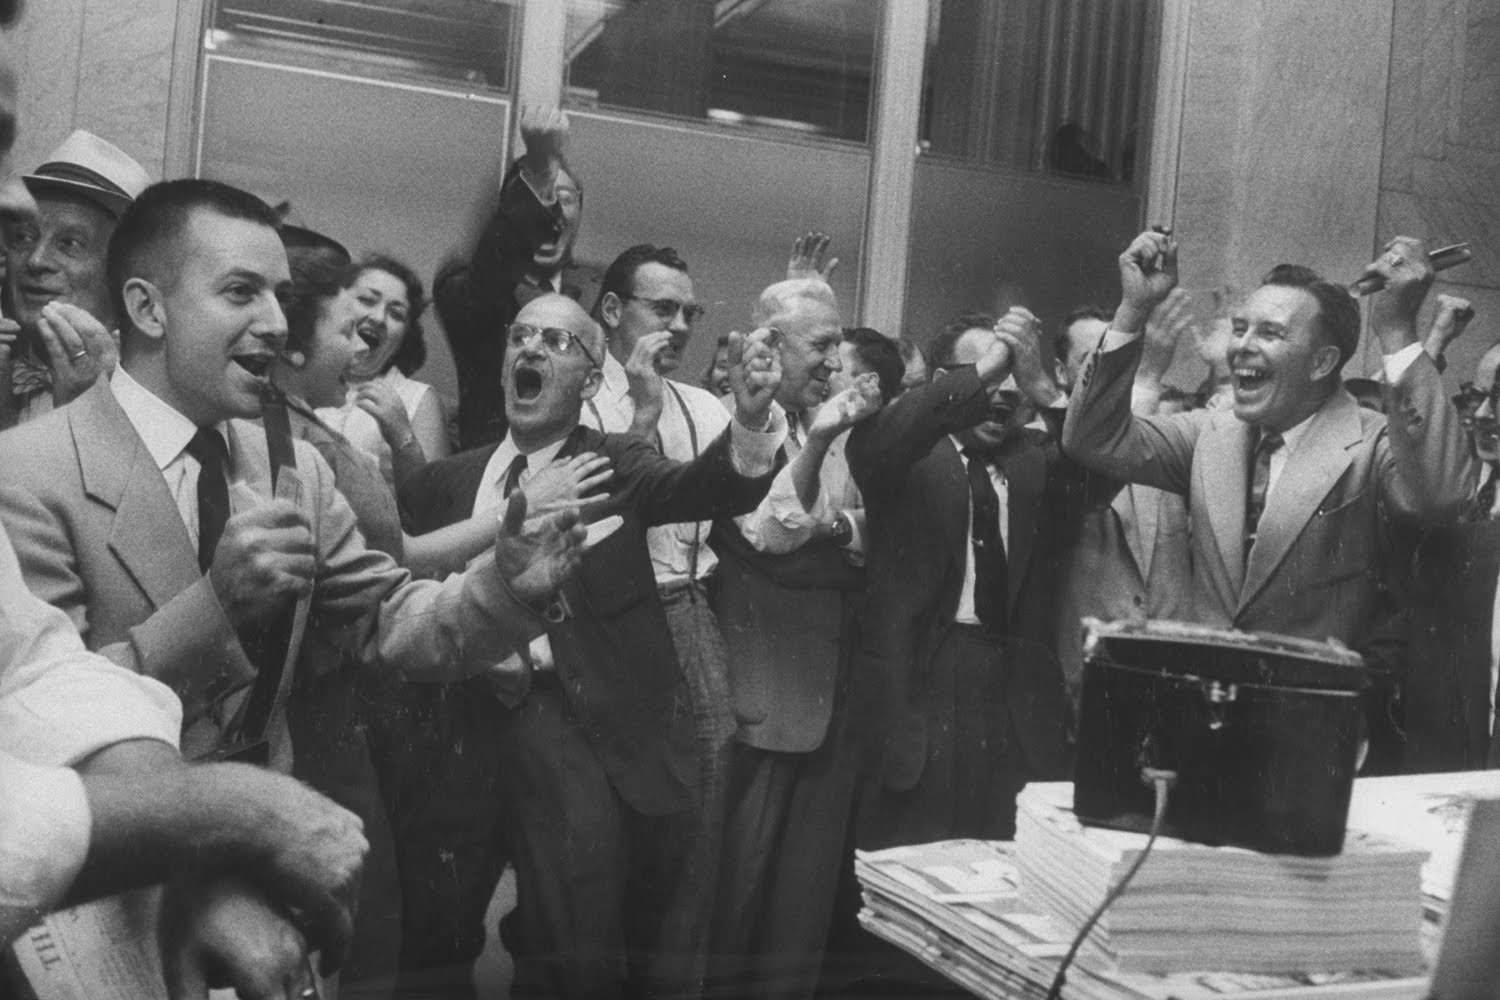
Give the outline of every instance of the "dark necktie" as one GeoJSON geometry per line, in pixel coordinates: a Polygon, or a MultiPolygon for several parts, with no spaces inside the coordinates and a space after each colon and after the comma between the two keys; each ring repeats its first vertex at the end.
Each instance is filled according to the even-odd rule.
{"type": "Polygon", "coordinates": [[[518,453],[508,468],[504,481],[502,497],[507,498],[519,487],[521,476],[527,467],[527,455],[518,453]]]}
{"type": "Polygon", "coordinates": [[[1245,551],[1247,557],[1256,539],[1259,522],[1265,506],[1269,485],[1271,457],[1284,443],[1280,433],[1273,431],[1264,431],[1254,450],[1251,478],[1246,506],[1245,551]]]}
{"type": "Polygon", "coordinates": [[[1006,627],[1006,612],[1008,593],[1008,572],[1005,548],[1000,528],[1000,503],[984,455],[965,448],[965,454],[972,507],[972,530],[975,573],[974,605],[976,616],[990,634],[1004,634],[1006,627]]]}
{"type": "Polygon", "coordinates": [[[226,444],[217,430],[211,427],[198,429],[187,446],[187,453],[199,462],[200,468],[197,483],[199,526],[198,558],[201,570],[206,572],[212,564],[214,553],[230,514],[227,481],[228,452],[226,444]]]}

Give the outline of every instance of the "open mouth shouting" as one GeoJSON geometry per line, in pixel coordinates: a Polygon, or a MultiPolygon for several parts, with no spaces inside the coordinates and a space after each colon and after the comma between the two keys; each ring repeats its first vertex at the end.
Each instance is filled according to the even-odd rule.
{"type": "Polygon", "coordinates": [[[268,352],[251,352],[231,356],[233,361],[256,379],[263,379],[267,378],[275,355],[268,352]]]}
{"type": "Polygon", "coordinates": [[[369,352],[373,353],[379,349],[383,341],[382,333],[374,322],[362,321],[356,327],[356,333],[369,352]]]}
{"type": "Polygon", "coordinates": [[[1264,387],[1270,380],[1270,371],[1252,363],[1238,362],[1232,368],[1232,373],[1236,389],[1244,393],[1253,393],[1264,387]]]}
{"type": "Polygon", "coordinates": [[[530,402],[535,400],[541,395],[545,380],[543,372],[535,368],[519,363],[513,370],[513,398],[519,402],[530,402]]]}

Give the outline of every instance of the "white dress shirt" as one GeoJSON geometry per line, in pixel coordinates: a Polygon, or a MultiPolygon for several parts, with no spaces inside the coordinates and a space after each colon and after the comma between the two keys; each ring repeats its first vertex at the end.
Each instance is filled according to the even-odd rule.
{"type": "MultiPolygon", "coordinates": [[[[683,462],[691,461],[729,426],[732,417],[722,402],[704,389],[668,380],[662,412],[656,427],[662,455],[683,462]]],[[[718,558],[707,543],[711,521],[656,526],[647,531],[647,543],[658,587],[685,581],[695,568],[697,580],[705,580],[717,566],[718,558]]],[[[602,368],[603,380],[598,392],[585,406],[581,422],[605,433],[625,433],[630,429],[635,410],[624,366],[611,354],[606,354],[602,368]]]]}
{"type": "MultiPolygon", "coordinates": [[[[742,533],[755,550],[781,555],[797,550],[812,538],[818,525],[831,523],[836,516],[844,516],[851,528],[851,537],[843,548],[851,565],[863,565],[866,533],[862,498],[850,472],[846,452],[849,431],[843,432],[830,444],[819,470],[818,489],[812,508],[804,508],[795,486],[791,465],[802,450],[803,432],[790,427],[785,445],[788,462],[777,474],[767,495],[755,511],[736,519],[742,533]]],[[[773,404],[774,409],[785,415],[779,404],[773,404]]]]}
{"type": "MultiPolygon", "coordinates": [[[[110,385],[121,407],[163,475],[194,547],[198,544],[199,532],[197,486],[200,463],[185,450],[198,429],[192,422],[133,378],[122,366],[118,366],[111,379],[110,385]]],[[[234,467],[234,437],[225,423],[216,427],[229,449],[229,469],[234,467]]]]}
{"type": "MultiPolygon", "coordinates": [[[[982,625],[976,613],[974,595],[977,577],[973,554],[974,543],[973,502],[969,496],[969,523],[965,541],[964,554],[965,561],[964,580],[954,620],[958,623],[982,625]]],[[[1009,529],[1008,482],[998,463],[989,463],[986,468],[999,501],[999,526],[1001,538],[1008,557],[1010,548],[1009,529]]],[[[962,455],[963,445],[955,438],[949,438],[960,452],[960,458],[967,466],[968,458],[962,455]]]]}

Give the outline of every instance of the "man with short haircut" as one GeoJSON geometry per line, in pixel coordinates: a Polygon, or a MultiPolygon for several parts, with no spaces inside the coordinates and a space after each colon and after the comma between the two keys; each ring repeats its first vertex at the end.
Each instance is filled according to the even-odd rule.
{"type": "MultiPolygon", "coordinates": [[[[1069,692],[1076,702],[1081,683],[1083,663],[1081,619],[1122,620],[1156,619],[1185,620],[1190,616],[1190,567],[1186,504],[1180,496],[1137,484],[1127,484],[1115,494],[1108,506],[1084,512],[1066,550],[1057,611],[1057,650],[1069,692]]],[[[1132,394],[1132,411],[1146,416],[1155,412],[1164,393],[1160,386],[1180,334],[1187,328],[1186,292],[1174,291],[1172,322],[1166,322],[1165,306],[1153,313],[1146,337],[1147,349],[1132,394]]],[[[1108,328],[1109,314],[1092,305],[1072,312],[1060,325],[1054,343],[1059,385],[1066,391],[1074,386],[1083,363],[1108,328]]]]}
{"type": "Polygon", "coordinates": [[[433,282],[433,298],[453,355],[459,379],[459,443],[465,450],[500,441],[506,430],[503,378],[506,330],[523,304],[542,293],[559,292],[578,299],[582,292],[572,268],[572,252],[581,226],[583,195],[581,184],[567,160],[570,129],[567,115],[554,107],[523,107],[518,130],[526,151],[504,172],[497,205],[467,260],[448,262],[438,273],[433,282]]]}
{"type": "MultiPolygon", "coordinates": [[[[604,328],[607,340],[598,392],[584,404],[583,423],[605,433],[632,433],[654,444],[665,457],[682,462],[694,461],[730,424],[731,416],[723,403],[709,391],[669,378],[678,370],[703,307],[697,303],[688,267],[673,248],[641,244],[625,250],[606,269],[594,315],[604,328]]],[[[684,959],[700,977],[717,874],[729,743],[735,729],[729,699],[727,655],[718,623],[708,603],[708,584],[719,562],[708,542],[711,520],[653,526],[646,535],[653,570],[678,657],[685,672],[695,720],[700,759],[701,826],[678,900],[669,917],[695,945],[684,959]]]]}
{"type": "MultiPolygon", "coordinates": [[[[465,749],[433,783],[472,798],[472,814],[452,831],[451,859],[461,872],[485,871],[471,855],[501,851],[500,826],[517,868],[517,908],[502,924],[502,937],[516,960],[518,988],[582,997],[698,992],[682,957],[696,945],[669,916],[699,823],[701,804],[693,704],[655,578],[648,528],[734,515],[754,507],[769,487],[783,428],[770,407],[780,376],[765,332],[730,340],[734,416],[688,463],[674,462],[636,435],[604,434],[580,424],[582,411],[600,390],[607,347],[601,328],[571,298],[547,293],[524,305],[509,330],[504,382],[509,431],[501,443],[432,463],[402,487],[403,500],[418,529],[428,530],[499,507],[517,491],[533,506],[585,503],[600,537],[583,560],[576,584],[566,586],[548,612],[547,633],[506,664],[513,682],[495,694],[473,692],[453,726],[465,749]]],[[[484,879],[455,887],[464,925],[454,961],[468,964],[480,951],[484,910],[500,873],[493,865],[484,879]]]]}
{"type": "Polygon", "coordinates": [[[78,130],[69,135],[36,170],[22,178],[36,205],[36,213],[4,219],[6,313],[20,325],[19,338],[12,351],[8,376],[0,386],[0,429],[37,416],[80,395],[116,364],[117,350],[111,332],[117,323],[106,274],[107,243],[121,214],[151,181],[145,170],[122,150],[88,131],[78,130]]]}
{"type": "Polygon", "coordinates": [[[1370,324],[1385,356],[1387,416],[1363,410],[1341,386],[1339,372],[1358,344],[1359,308],[1347,290],[1302,267],[1281,265],[1234,312],[1226,360],[1233,379],[1233,412],[1197,411],[1164,417],[1131,416],[1130,389],[1142,348],[1140,333],[1150,312],[1177,284],[1176,244],[1170,236],[1150,231],[1137,237],[1119,258],[1123,297],[1099,349],[1088,358],[1069,409],[1063,447],[1077,460],[1107,475],[1187,495],[1192,533],[1194,616],[1200,623],[1362,645],[1382,610],[1382,573],[1390,567],[1389,518],[1420,524],[1452,519],[1473,494],[1474,466],[1457,411],[1446,402],[1437,369],[1416,338],[1415,319],[1434,277],[1421,242],[1398,236],[1367,269],[1387,286],[1370,300],[1370,324]]]}
{"type": "Polygon", "coordinates": [[[1053,643],[1057,580],[1064,540],[1088,502],[1086,477],[1062,456],[1045,433],[1027,426],[1039,410],[1056,424],[1064,397],[1041,360],[1039,323],[1018,307],[1001,318],[971,313],[951,321],[929,345],[930,382],[903,395],[850,435],[850,463],[867,505],[870,580],[856,661],[859,673],[875,688],[875,761],[859,811],[858,846],[871,849],[959,837],[1004,839],[1014,835],[1015,795],[1029,781],[1061,778],[1067,771],[1067,702],[1053,643]]]}

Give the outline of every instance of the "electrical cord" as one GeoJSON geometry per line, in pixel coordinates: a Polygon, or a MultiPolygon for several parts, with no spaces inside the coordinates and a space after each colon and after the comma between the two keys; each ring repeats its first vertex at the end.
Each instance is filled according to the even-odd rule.
{"type": "Polygon", "coordinates": [[[1047,1000],[1061,1000],[1061,992],[1066,979],[1066,974],[1083,942],[1105,912],[1123,893],[1149,855],[1163,826],[1170,788],[1178,779],[1175,771],[1142,767],[1141,780],[1153,784],[1155,789],[1155,809],[1147,843],[1125,874],[1089,916],[1074,938],[1057,971],[1047,993],[1047,1000]]]}

